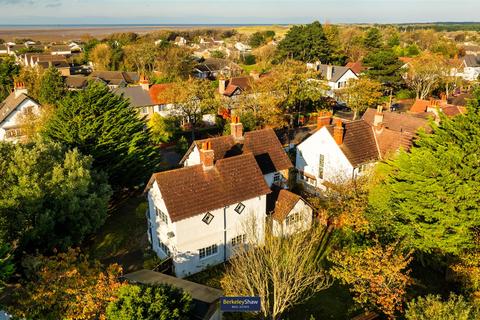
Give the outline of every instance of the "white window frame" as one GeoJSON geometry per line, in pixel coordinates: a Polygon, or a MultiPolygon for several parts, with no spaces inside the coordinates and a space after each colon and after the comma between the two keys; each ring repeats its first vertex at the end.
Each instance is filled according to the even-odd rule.
{"type": "Polygon", "coordinates": [[[292,225],[294,225],[301,221],[301,214],[298,212],[294,212],[293,214],[289,214],[285,219],[285,225],[288,227],[292,225]]]}
{"type": "Polygon", "coordinates": [[[281,180],[281,174],[278,172],[277,171],[274,175],[273,180],[273,182],[280,182],[281,180]]]}
{"type": "Polygon", "coordinates": [[[238,246],[240,244],[245,244],[246,242],[246,234],[241,234],[243,235],[237,235],[237,236],[232,238],[231,241],[231,246],[234,247],[238,246]]]}
{"type": "Polygon", "coordinates": [[[168,217],[162,210],[157,207],[155,207],[156,211],[157,218],[158,216],[160,220],[160,221],[168,225],[168,217]]]}
{"type": "Polygon", "coordinates": [[[324,154],[319,154],[318,169],[318,175],[319,179],[323,180],[324,179],[325,171],[325,158],[326,158],[324,154]]]}
{"type": "Polygon", "coordinates": [[[206,259],[215,255],[218,254],[218,245],[216,244],[214,244],[210,246],[204,248],[198,249],[199,255],[199,259],[202,260],[206,259]]]}
{"type": "Polygon", "coordinates": [[[171,252],[167,245],[166,244],[162,242],[160,238],[158,238],[159,243],[159,247],[162,252],[167,256],[171,256],[171,252]]]}

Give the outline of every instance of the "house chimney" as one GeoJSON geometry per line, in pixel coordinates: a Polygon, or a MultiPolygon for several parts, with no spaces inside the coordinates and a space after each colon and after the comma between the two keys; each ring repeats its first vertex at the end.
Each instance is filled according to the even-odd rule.
{"type": "Polygon", "coordinates": [[[22,94],[28,94],[28,90],[23,82],[15,82],[14,84],[14,88],[15,98],[17,98],[22,94]]]}
{"type": "Polygon", "coordinates": [[[373,125],[375,126],[373,127],[377,127],[383,124],[384,116],[383,111],[383,107],[382,105],[378,105],[377,108],[377,112],[375,113],[373,125]]]}
{"type": "Polygon", "coordinates": [[[145,75],[142,75],[140,79],[139,83],[143,90],[148,91],[149,91],[150,86],[149,81],[145,75]]]}
{"type": "Polygon", "coordinates": [[[327,111],[320,111],[317,118],[317,129],[320,129],[325,126],[330,125],[332,113],[327,111]]]}
{"type": "Polygon", "coordinates": [[[219,79],[219,92],[222,96],[224,94],[226,87],[226,80],[222,75],[219,79]]]}
{"type": "Polygon", "coordinates": [[[211,146],[211,141],[207,141],[202,143],[202,146],[200,152],[200,160],[202,164],[204,169],[209,169],[213,168],[214,164],[214,151],[211,146]]]}
{"type": "Polygon", "coordinates": [[[243,139],[243,126],[241,122],[240,124],[240,118],[237,116],[232,116],[231,124],[231,134],[236,142],[243,139]]]}
{"type": "Polygon", "coordinates": [[[326,78],[326,80],[330,81],[332,79],[333,75],[334,67],[330,65],[327,65],[326,78]]]}
{"type": "Polygon", "coordinates": [[[344,144],[343,143],[343,139],[344,131],[343,124],[341,119],[335,119],[335,124],[333,136],[334,136],[334,139],[338,145],[344,144]]]}

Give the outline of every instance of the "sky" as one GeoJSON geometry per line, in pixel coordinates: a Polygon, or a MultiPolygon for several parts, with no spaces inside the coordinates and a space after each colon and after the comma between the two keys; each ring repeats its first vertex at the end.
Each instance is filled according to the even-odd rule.
{"type": "Polygon", "coordinates": [[[211,0],[207,1],[195,0],[0,0],[0,24],[274,24],[305,23],[315,21],[338,23],[357,23],[370,22],[383,23],[461,21],[480,21],[480,0],[298,0],[294,1],[288,0],[211,0]]]}

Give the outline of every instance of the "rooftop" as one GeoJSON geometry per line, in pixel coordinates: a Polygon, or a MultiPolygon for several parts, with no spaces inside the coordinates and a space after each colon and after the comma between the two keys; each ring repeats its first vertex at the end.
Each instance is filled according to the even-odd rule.
{"type": "Polygon", "coordinates": [[[173,222],[192,217],[213,210],[238,203],[249,199],[267,194],[271,192],[266,183],[254,157],[252,154],[245,154],[216,161],[212,169],[204,169],[202,164],[182,168],[153,174],[145,190],[149,190],[155,181],[158,185],[170,217],[173,222]]]}

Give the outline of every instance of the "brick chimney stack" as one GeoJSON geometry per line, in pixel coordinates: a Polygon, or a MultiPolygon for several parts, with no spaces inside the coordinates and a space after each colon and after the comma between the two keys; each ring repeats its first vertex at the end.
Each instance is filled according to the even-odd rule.
{"type": "Polygon", "coordinates": [[[223,95],[226,89],[226,82],[227,82],[225,78],[222,75],[219,79],[219,92],[222,96],[223,95]]]}
{"type": "Polygon", "coordinates": [[[143,74],[140,78],[140,79],[139,83],[143,90],[147,91],[148,92],[150,88],[150,86],[148,78],[144,75],[143,74]]]}
{"type": "Polygon", "coordinates": [[[338,145],[339,145],[343,144],[343,140],[344,132],[343,124],[341,119],[335,119],[335,125],[333,134],[334,138],[334,139],[338,145]]]}
{"type": "Polygon", "coordinates": [[[382,125],[384,118],[383,110],[383,106],[382,105],[378,105],[377,108],[377,112],[375,113],[373,125],[376,127],[382,125]]]}
{"type": "Polygon", "coordinates": [[[14,84],[14,88],[15,98],[17,98],[22,94],[28,94],[28,90],[23,82],[15,82],[14,84]]]}
{"type": "Polygon", "coordinates": [[[317,118],[317,129],[320,129],[325,126],[330,125],[331,121],[332,113],[327,111],[320,111],[317,118]]]}
{"type": "Polygon", "coordinates": [[[330,81],[332,79],[333,75],[334,67],[330,65],[327,65],[326,76],[326,80],[330,81]]]}
{"type": "Polygon", "coordinates": [[[211,145],[211,141],[207,141],[202,143],[202,146],[200,152],[200,160],[203,166],[204,170],[210,169],[213,168],[214,164],[214,150],[213,150],[211,145]]]}
{"type": "Polygon", "coordinates": [[[232,116],[231,124],[231,134],[236,142],[243,140],[243,125],[244,124],[240,123],[240,118],[237,116],[232,116]]]}

